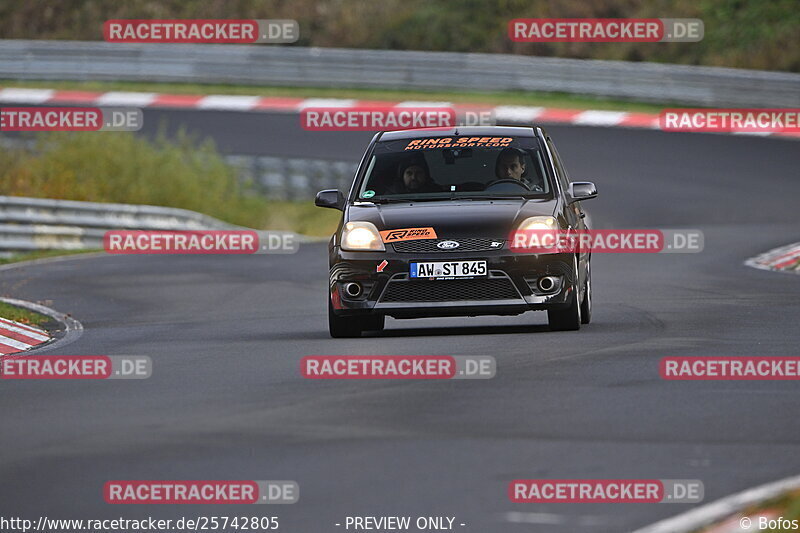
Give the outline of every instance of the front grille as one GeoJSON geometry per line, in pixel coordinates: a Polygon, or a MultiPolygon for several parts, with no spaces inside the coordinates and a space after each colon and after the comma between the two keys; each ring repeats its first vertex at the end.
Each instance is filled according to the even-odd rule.
{"type": "Polygon", "coordinates": [[[506,300],[513,299],[521,299],[510,278],[486,278],[482,279],[461,280],[409,281],[393,280],[389,282],[381,299],[382,302],[429,302],[506,300]]]}
{"type": "Polygon", "coordinates": [[[441,239],[419,240],[397,242],[393,244],[395,251],[399,253],[419,253],[442,252],[471,252],[497,250],[502,249],[505,243],[504,239],[468,238],[461,239],[441,239]],[[457,248],[449,249],[442,249],[437,247],[437,244],[444,241],[452,241],[460,243],[457,248]],[[493,242],[496,245],[492,246],[493,242]]]}

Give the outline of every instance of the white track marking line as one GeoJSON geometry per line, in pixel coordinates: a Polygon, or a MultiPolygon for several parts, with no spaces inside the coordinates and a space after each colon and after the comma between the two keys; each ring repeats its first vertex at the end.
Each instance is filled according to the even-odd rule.
{"type": "Polygon", "coordinates": [[[200,99],[195,106],[200,109],[212,110],[216,109],[221,110],[241,110],[245,111],[253,109],[260,101],[262,97],[254,96],[226,95],[210,95],[200,99]]]}
{"type": "Polygon", "coordinates": [[[318,108],[346,108],[355,107],[358,101],[354,99],[317,98],[308,98],[298,104],[297,109],[300,110],[313,107],[318,108]]]}
{"type": "Polygon", "coordinates": [[[414,108],[419,107],[424,108],[429,107],[433,107],[437,108],[442,107],[447,108],[453,105],[451,102],[442,101],[438,102],[430,101],[403,101],[396,104],[395,103],[395,107],[410,107],[414,108]]]}
{"type": "Polygon", "coordinates": [[[625,112],[592,110],[589,110],[578,114],[572,122],[575,124],[591,125],[606,126],[611,126],[620,124],[629,114],[625,112]]]}
{"type": "Polygon", "coordinates": [[[517,121],[530,122],[534,120],[546,110],[542,107],[524,106],[498,106],[493,109],[496,121],[517,121]]]}
{"type": "Polygon", "coordinates": [[[123,106],[146,107],[154,101],[158,95],[156,93],[134,92],[106,92],[93,103],[99,106],[123,106]]]}
{"type": "Polygon", "coordinates": [[[550,513],[513,512],[508,512],[503,515],[505,521],[515,523],[540,524],[545,524],[556,525],[564,523],[564,516],[550,513]]]}
{"type": "Polygon", "coordinates": [[[10,332],[16,333],[30,338],[38,341],[43,342],[49,340],[49,336],[40,334],[33,332],[14,326],[4,323],[0,324],[0,335],[2,335],[4,330],[10,332]]]}
{"type": "Polygon", "coordinates": [[[33,104],[46,102],[51,98],[55,92],[54,90],[46,89],[4,88],[6,89],[0,89],[0,101],[6,102],[23,103],[29,103],[33,104]]]}
{"type": "Polygon", "coordinates": [[[0,335],[0,344],[13,348],[21,350],[26,350],[31,348],[35,345],[31,345],[14,339],[0,335]]]}

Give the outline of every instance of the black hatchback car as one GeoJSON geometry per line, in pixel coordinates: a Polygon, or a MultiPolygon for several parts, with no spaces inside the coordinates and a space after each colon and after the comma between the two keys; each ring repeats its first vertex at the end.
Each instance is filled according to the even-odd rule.
{"type": "Polygon", "coordinates": [[[332,337],[355,337],[366,331],[384,329],[385,317],[408,318],[447,316],[514,315],[533,310],[546,310],[551,330],[576,330],[591,320],[591,293],[590,250],[557,250],[550,253],[521,253],[511,248],[511,234],[521,230],[587,230],[586,220],[581,201],[597,196],[592,182],[572,182],[549,136],[541,127],[507,127],[497,126],[395,131],[376,134],[366,151],[348,194],[332,189],[317,193],[316,206],[340,209],[344,215],[329,244],[330,279],[328,304],[329,330],[332,337]]]}

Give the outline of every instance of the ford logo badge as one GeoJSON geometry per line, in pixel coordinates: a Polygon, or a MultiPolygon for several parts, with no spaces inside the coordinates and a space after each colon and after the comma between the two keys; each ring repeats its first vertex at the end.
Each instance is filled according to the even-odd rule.
{"type": "Polygon", "coordinates": [[[448,250],[457,248],[461,245],[458,242],[454,241],[442,241],[437,244],[437,247],[441,249],[448,250]]]}

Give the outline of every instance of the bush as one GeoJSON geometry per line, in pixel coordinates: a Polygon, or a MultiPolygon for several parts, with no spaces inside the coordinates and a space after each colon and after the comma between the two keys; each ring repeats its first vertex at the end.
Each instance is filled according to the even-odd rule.
{"type": "Polygon", "coordinates": [[[318,235],[331,234],[337,219],[334,213],[323,213],[310,202],[298,204],[271,202],[266,198],[250,193],[248,184],[240,181],[232,168],[224,161],[210,141],[199,144],[181,132],[175,141],[169,141],[162,134],[152,141],[123,132],[92,132],[88,133],[50,133],[38,137],[34,149],[0,149],[0,190],[9,195],[100,202],[142,204],[183,208],[201,212],[233,224],[255,228],[292,229],[301,228],[318,235]],[[309,225],[304,222],[307,217],[315,223],[309,225]]]}
{"type": "Polygon", "coordinates": [[[102,40],[101,26],[106,19],[147,18],[288,18],[297,19],[301,26],[300,46],[403,49],[528,54],[546,56],[697,64],[759,69],[800,71],[800,11],[796,0],[657,0],[646,2],[639,0],[565,0],[558,2],[546,0],[453,0],[434,2],[427,0],[233,0],[211,2],[207,0],[129,0],[125,2],[114,0],[28,0],[24,2],[0,2],[0,34],[5,38],[102,40]],[[705,24],[705,39],[698,43],[514,43],[507,36],[507,22],[514,18],[701,18],[705,24]]]}

